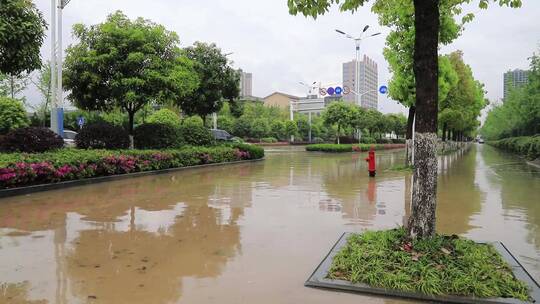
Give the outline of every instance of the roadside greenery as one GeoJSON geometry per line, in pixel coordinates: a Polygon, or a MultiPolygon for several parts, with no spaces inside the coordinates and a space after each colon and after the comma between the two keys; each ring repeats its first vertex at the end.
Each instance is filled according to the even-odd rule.
{"type": "Polygon", "coordinates": [[[247,145],[237,144],[208,147],[186,147],[179,149],[153,150],[93,150],[63,149],[55,151],[35,154],[17,153],[0,154],[0,188],[9,188],[82,179],[95,177],[183,167],[206,164],[227,162],[243,160],[258,159],[264,156],[263,148],[247,145]]]}
{"type": "Polygon", "coordinates": [[[141,18],[130,20],[123,12],[118,11],[108,16],[104,23],[91,26],[80,24],[73,25],[73,33],[78,41],[67,49],[64,74],[65,89],[70,91],[68,98],[79,108],[89,110],[99,110],[108,111],[120,108],[128,114],[128,134],[133,135],[135,114],[150,103],[170,104],[178,102],[196,89],[199,83],[199,78],[194,70],[193,63],[179,47],[179,39],[177,34],[167,30],[162,26],[141,18]]]}
{"type": "Polygon", "coordinates": [[[495,140],[507,137],[526,136],[534,135],[540,133],[540,54],[534,54],[530,59],[530,67],[527,86],[513,89],[505,101],[501,104],[495,106],[488,113],[486,120],[480,131],[481,135],[489,140],[495,140]]]}
{"type": "Polygon", "coordinates": [[[20,101],[8,97],[4,97],[0,96],[0,135],[4,135],[11,130],[19,128],[29,126],[29,121],[26,115],[26,110],[25,112],[24,105],[20,101]]]}
{"type": "Polygon", "coordinates": [[[511,269],[492,246],[487,244],[479,244],[469,240],[462,239],[455,235],[451,236],[435,235],[431,238],[412,240],[407,237],[406,229],[401,228],[383,231],[368,231],[362,234],[354,234],[347,239],[347,244],[334,258],[328,276],[332,279],[338,279],[350,281],[354,283],[363,283],[375,287],[411,292],[416,292],[432,295],[457,295],[462,296],[515,298],[525,301],[529,300],[528,288],[526,284],[515,278],[511,269]]]}
{"type": "Polygon", "coordinates": [[[403,148],[405,144],[312,144],[306,146],[306,151],[334,152],[361,152],[370,150],[372,147],[376,150],[394,149],[399,148],[403,148]]]}
{"type": "Polygon", "coordinates": [[[516,153],[524,156],[531,160],[535,159],[540,158],[540,135],[534,136],[511,137],[495,141],[487,141],[488,144],[506,151],[516,153]]]}

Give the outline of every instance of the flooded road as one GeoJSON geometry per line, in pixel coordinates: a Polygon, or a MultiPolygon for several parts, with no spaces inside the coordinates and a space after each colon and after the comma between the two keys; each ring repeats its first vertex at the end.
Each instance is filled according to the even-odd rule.
{"type": "MultiPolygon", "coordinates": [[[[397,227],[405,222],[410,202],[411,180],[409,173],[387,171],[390,166],[403,163],[403,151],[377,152],[378,173],[376,178],[369,178],[364,160],[365,154],[322,154],[289,147],[267,150],[265,161],[191,170],[0,199],[0,303],[312,303],[404,303],[394,299],[356,295],[305,288],[303,283],[342,232],[397,227]]],[[[517,158],[486,146],[477,146],[462,155],[441,157],[438,199],[438,231],[445,233],[454,233],[480,240],[502,240],[538,281],[540,274],[540,171],[527,166],[517,158]]]]}

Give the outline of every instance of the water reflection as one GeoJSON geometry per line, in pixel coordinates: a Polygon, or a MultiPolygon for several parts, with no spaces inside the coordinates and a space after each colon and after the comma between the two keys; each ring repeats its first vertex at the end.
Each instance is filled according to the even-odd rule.
{"type": "MultiPolygon", "coordinates": [[[[403,151],[377,152],[377,177],[369,179],[363,153],[328,154],[303,152],[302,148],[286,148],[268,152],[266,160],[262,162],[184,171],[9,198],[0,201],[0,303],[71,303],[92,302],[115,303],[324,303],[337,300],[341,303],[392,303],[400,301],[374,297],[335,293],[303,288],[302,283],[342,231],[389,228],[405,224],[409,213],[412,181],[410,173],[389,171],[390,166],[403,163],[403,151]]],[[[540,194],[540,176],[513,158],[485,146],[465,153],[441,157],[439,161],[438,224],[440,232],[460,234],[479,239],[500,239],[518,253],[519,259],[539,278],[539,210],[533,193],[540,194]]]]}

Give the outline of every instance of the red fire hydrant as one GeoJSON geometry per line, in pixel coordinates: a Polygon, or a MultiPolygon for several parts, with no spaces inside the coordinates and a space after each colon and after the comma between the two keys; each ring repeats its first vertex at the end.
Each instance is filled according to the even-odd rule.
{"type": "Polygon", "coordinates": [[[375,177],[376,173],[375,153],[374,149],[373,145],[368,152],[368,156],[365,160],[367,163],[368,161],[368,166],[369,176],[371,177],[375,177]]]}

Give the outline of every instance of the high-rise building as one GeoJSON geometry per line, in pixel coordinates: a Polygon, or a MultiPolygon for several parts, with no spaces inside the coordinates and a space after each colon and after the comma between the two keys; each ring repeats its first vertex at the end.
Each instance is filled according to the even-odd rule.
{"type": "Polygon", "coordinates": [[[243,72],[240,68],[238,71],[240,74],[240,97],[247,97],[252,96],[252,73],[243,72]]]}
{"type": "Polygon", "coordinates": [[[519,69],[515,69],[515,70],[504,73],[504,94],[503,98],[505,101],[511,89],[523,86],[527,84],[529,71],[519,69]]]}
{"type": "Polygon", "coordinates": [[[377,109],[378,105],[378,94],[377,90],[378,84],[378,74],[377,63],[368,57],[364,55],[363,59],[359,64],[359,70],[356,69],[356,60],[343,63],[343,88],[347,87],[352,91],[356,92],[357,94],[352,92],[348,94],[344,95],[344,100],[361,106],[370,109],[377,109]],[[359,88],[356,88],[355,78],[357,77],[360,79],[359,88]]]}

